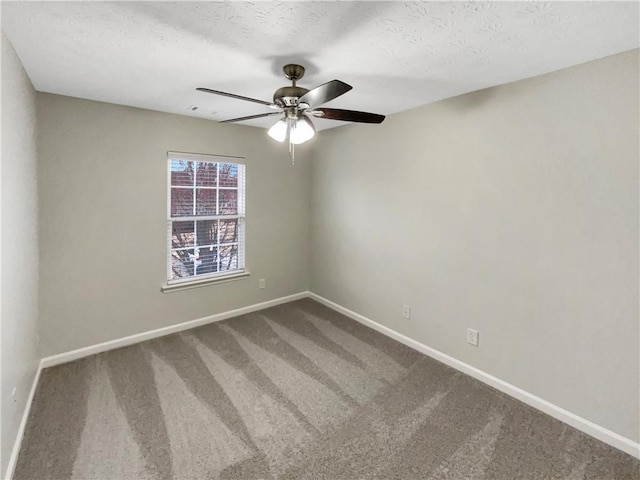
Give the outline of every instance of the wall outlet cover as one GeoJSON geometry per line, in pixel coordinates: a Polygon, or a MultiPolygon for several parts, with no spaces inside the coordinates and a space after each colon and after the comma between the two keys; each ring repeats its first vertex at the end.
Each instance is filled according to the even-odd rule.
{"type": "Polygon", "coordinates": [[[474,346],[478,346],[479,336],[479,332],[476,330],[469,328],[467,330],[467,342],[472,345],[474,346]]]}

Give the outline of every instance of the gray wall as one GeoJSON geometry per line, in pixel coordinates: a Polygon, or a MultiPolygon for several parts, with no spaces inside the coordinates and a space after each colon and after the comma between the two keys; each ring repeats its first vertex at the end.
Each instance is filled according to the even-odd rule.
{"type": "Polygon", "coordinates": [[[270,140],[262,129],[231,125],[220,125],[209,121],[48,94],[38,94],[41,288],[40,317],[41,355],[47,356],[308,290],[309,161],[299,148],[295,167],[290,166],[287,148],[270,140]],[[252,273],[248,279],[166,294],[161,293],[160,287],[166,279],[166,151],[181,151],[246,157],[246,229],[247,239],[246,266],[252,273]],[[258,278],[267,278],[267,289],[258,290],[258,278]]]}
{"type": "Polygon", "coordinates": [[[637,442],[639,436],[638,187],[639,132],[638,50],[542,76],[474,93],[391,116],[380,126],[351,126],[322,133],[314,151],[312,167],[311,290],[316,293],[637,442]],[[480,331],[480,346],[472,347],[464,341],[467,326],[480,331]],[[412,320],[402,320],[402,304],[412,306],[412,320]]]}
{"type": "Polygon", "coordinates": [[[36,372],[39,359],[37,351],[38,275],[37,196],[36,165],[36,94],[20,62],[7,38],[1,34],[1,112],[2,116],[1,141],[1,298],[1,406],[1,466],[0,474],[4,475],[33,380],[36,372]],[[12,399],[12,389],[16,387],[16,396],[12,399]]]}

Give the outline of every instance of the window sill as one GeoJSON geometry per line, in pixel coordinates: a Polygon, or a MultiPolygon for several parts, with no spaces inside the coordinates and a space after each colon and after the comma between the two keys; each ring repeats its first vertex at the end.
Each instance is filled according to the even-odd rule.
{"type": "Polygon", "coordinates": [[[212,285],[240,280],[250,276],[250,271],[243,271],[245,272],[220,277],[208,278],[173,284],[168,284],[166,283],[161,286],[161,291],[164,293],[169,293],[212,285]]]}

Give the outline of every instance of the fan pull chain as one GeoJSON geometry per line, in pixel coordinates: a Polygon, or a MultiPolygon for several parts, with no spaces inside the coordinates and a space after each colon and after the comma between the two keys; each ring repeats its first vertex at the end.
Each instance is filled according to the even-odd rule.
{"type": "Polygon", "coordinates": [[[296,127],[296,123],[294,119],[289,118],[290,125],[289,146],[289,154],[291,161],[293,167],[295,164],[295,147],[291,139],[294,133],[296,127]]]}

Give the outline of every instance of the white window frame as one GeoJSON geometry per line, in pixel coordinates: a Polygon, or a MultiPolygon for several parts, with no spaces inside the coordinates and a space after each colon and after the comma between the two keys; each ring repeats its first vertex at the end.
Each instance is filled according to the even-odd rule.
{"type": "MultiPolygon", "coordinates": [[[[166,283],[161,290],[166,293],[171,291],[197,287],[214,283],[229,281],[246,277],[250,274],[245,268],[245,203],[245,179],[246,171],[243,157],[237,157],[179,152],[167,152],[167,264],[166,283]],[[213,215],[171,216],[171,162],[176,161],[220,163],[237,165],[238,171],[238,213],[234,215],[213,215]],[[195,221],[220,220],[234,220],[238,221],[237,244],[238,248],[237,269],[204,274],[172,279],[172,253],[175,249],[172,245],[173,222],[182,222],[193,221],[195,226],[195,221]]],[[[220,187],[218,180],[215,187],[207,187],[216,190],[217,196],[221,190],[237,190],[233,187],[220,187]]],[[[220,231],[218,227],[218,237],[215,246],[218,248],[235,244],[220,243],[220,231]]],[[[198,180],[194,179],[194,187],[185,187],[194,189],[194,203],[196,200],[196,188],[203,188],[196,185],[198,180]]],[[[197,237],[194,237],[194,247],[183,247],[187,249],[198,250],[197,237]]],[[[193,265],[196,272],[197,272],[197,265],[193,265]]],[[[218,265],[221,260],[218,256],[218,265]]],[[[219,168],[216,173],[219,175],[219,168]]]]}

